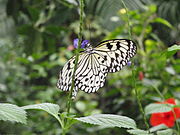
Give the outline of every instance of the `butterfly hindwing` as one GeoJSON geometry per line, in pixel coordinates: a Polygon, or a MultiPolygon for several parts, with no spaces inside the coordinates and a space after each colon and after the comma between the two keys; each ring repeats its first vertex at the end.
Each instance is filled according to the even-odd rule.
{"type": "MultiPolygon", "coordinates": [[[[98,60],[102,61],[101,60],[104,58],[96,54],[91,54],[84,53],[80,54],[79,58],[75,75],[75,87],[73,91],[73,95],[76,96],[78,89],[82,90],[88,93],[96,92],[98,89],[104,85],[105,80],[107,73],[106,74],[107,68],[107,67],[99,62],[98,60]]],[[[64,91],[70,91],[71,87],[73,73],[75,61],[75,57],[72,57],[64,66],[61,72],[60,71],[59,79],[57,85],[58,88],[63,90],[64,91]]]]}
{"type": "Polygon", "coordinates": [[[89,55],[88,58],[83,61],[85,63],[80,64],[80,67],[79,65],[76,71],[75,84],[78,88],[84,91],[89,93],[94,92],[96,92],[99,88],[103,86],[107,73],[104,72],[107,70],[107,67],[99,63],[99,62],[96,58],[98,54],[87,54],[89,55]]]}

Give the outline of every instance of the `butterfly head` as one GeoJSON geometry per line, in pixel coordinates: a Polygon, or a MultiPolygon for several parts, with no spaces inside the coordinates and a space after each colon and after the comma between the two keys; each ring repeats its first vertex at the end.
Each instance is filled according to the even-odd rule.
{"type": "Polygon", "coordinates": [[[88,53],[93,53],[93,48],[91,44],[89,43],[88,43],[85,48],[85,52],[88,53]]]}

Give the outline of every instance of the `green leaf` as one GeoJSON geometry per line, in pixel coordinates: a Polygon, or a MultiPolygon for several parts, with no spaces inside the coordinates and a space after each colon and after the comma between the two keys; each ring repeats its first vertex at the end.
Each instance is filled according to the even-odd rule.
{"type": "Polygon", "coordinates": [[[85,117],[75,118],[75,119],[80,121],[83,122],[87,123],[92,124],[103,126],[113,127],[117,127],[122,128],[120,127],[127,128],[131,128],[135,129],[136,128],[136,124],[134,120],[125,116],[114,115],[110,114],[95,114],[97,115],[93,115],[85,117]]]}
{"type": "Polygon", "coordinates": [[[165,130],[157,131],[157,135],[173,135],[173,130],[171,129],[167,129],[165,130]]]}
{"type": "Polygon", "coordinates": [[[151,13],[155,13],[157,10],[157,6],[155,5],[151,5],[149,6],[149,10],[151,13]]]}
{"type": "Polygon", "coordinates": [[[34,109],[46,111],[48,113],[56,117],[58,116],[59,109],[60,109],[58,105],[57,104],[47,103],[40,103],[42,104],[29,105],[21,107],[22,108],[26,110],[30,109],[34,109]]]}
{"type": "Polygon", "coordinates": [[[161,125],[155,126],[149,129],[151,131],[149,132],[154,132],[160,130],[169,128],[165,125],[163,124],[159,124],[161,125]]]}
{"type": "Polygon", "coordinates": [[[147,131],[139,129],[133,129],[131,130],[127,130],[130,134],[137,135],[154,135],[152,134],[147,131]]]}
{"type": "Polygon", "coordinates": [[[0,120],[2,120],[7,121],[7,120],[21,123],[26,124],[26,113],[22,108],[12,104],[4,103],[0,103],[0,120]]]}
{"type": "Polygon", "coordinates": [[[170,47],[169,47],[165,53],[167,57],[168,58],[174,55],[176,52],[180,50],[180,46],[178,45],[174,45],[170,47]]]}
{"type": "Polygon", "coordinates": [[[162,18],[158,17],[159,18],[156,18],[152,21],[154,22],[163,24],[170,28],[173,28],[173,26],[166,20],[162,18]]]}
{"type": "Polygon", "coordinates": [[[28,7],[28,10],[30,14],[32,21],[35,21],[33,22],[37,21],[38,17],[39,19],[39,15],[40,11],[36,8],[30,7],[28,7]]]}
{"type": "Polygon", "coordinates": [[[154,104],[150,104],[145,107],[145,111],[146,115],[149,114],[161,112],[167,112],[172,110],[172,106],[171,108],[170,104],[158,104],[152,103],[154,104]]]}
{"type": "Polygon", "coordinates": [[[174,45],[168,48],[168,52],[171,51],[176,51],[180,50],[180,45],[174,45]]]}

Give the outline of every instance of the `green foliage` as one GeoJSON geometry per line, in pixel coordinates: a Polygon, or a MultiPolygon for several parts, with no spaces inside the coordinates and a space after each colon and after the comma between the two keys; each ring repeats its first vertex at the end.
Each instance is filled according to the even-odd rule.
{"type": "Polygon", "coordinates": [[[168,135],[166,134],[170,135],[173,135],[173,130],[171,129],[167,129],[165,130],[157,131],[157,135],[168,135]]]}
{"type": "Polygon", "coordinates": [[[149,105],[145,107],[145,110],[146,114],[149,114],[161,112],[167,112],[172,110],[172,109],[171,105],[167,104],[149,104],[149,105]]]}
{"type": "Polygon", "coordinates": [[[95,114],[97,115],[93,115],[85,117],[75,118],[78,120],[86,123],[93,124],[105,127],[116,127],[131,128],[135,129],[136,128],[136,124],[134,120],[125,116],[114,115],[110,114],[95,114]]]}
{"type": "Polygon", "coordinates": [[[127,131],[133,135],[154,135],[148,132],[148,131],[137,129],[131,129],[133,130],[129,130],[127,131]]]}
{"type": "Polygon", "coordinates": [[[25,110],[34,109],[46,111],[48,113],[57,118],[58,116],[59,109],[60,109],[58,105],[49,103],[43,103],[41,104],[29,105],[21,107],[21,108],[25,110]]]}
{"type": "Polygon", "coordinates": [[[158,23],[164,24],[165,25],[170,28],[173,28],[173,26],[166,20],[162,18],[158,17],[154,19],[153,22],[158,23]]]}
{"type": "MultiPolygon", "coordinates": [[[[87,134],[91,134],[95,135],[100,134],[147,134],[148,130],[144,129],[145,125],[141,114],[138,105],[134,90],[134,81],[136,81],[136,87],[143,108],[147,115],[156,112],[168,111],[170,107],[160,104],[151,104],[173,96],[178,101],[180,98],[179,90],[180,82],[180,74],[179,45],[173,45],[175,41],[179,41],[178,26],[178,21],[173,21],[174,15],[177,20],[180,18],[178,14],[179,10],[175,10],[179,4],[176,0],[170,1],[156,1],[152,6],[152,0],[128,0],[124,1],[128,8],[130,28],[132,39],[138,44],[138,51],[136,56],[132,62],[134,65],[134,80],[132,80],[132,67],[127,67],[119,72],[108,75],[105,86],[99,90],[97,94],[88,94],[80,91],[76,100],[72,105],[70,114],[66,112],[66,106],[67,96],[66,92],[60,92],[55,88],[59,71],[62,67],[74,53],[72,42],[79,32],[79,9],[77,1],[61,0],[48,1],[40,0],[39,1],[25,0],[14,2],[10,0],[2,0],[0,5],[2,13],[0,16],[0,55],[0,103],[0,120],[0,134],[61,134],[65,133],[82,135],[87,134]],[[28,118],[27,125],[8,123],[7,120],[16,122],[26,123],[25,116],[27,109],[34,109],[28,112],[28,118]],[[102,126],[93,126],[89,124],[83,124],[82,121],[102,126]],[[3,102],[13,103],[17,105],[4,104],[3,102]],[[107,128],[109,127],[123,127],[121,128],[107,128]],[[56,119],[48,115],[47,113],[54,116],[56,119]],[[159,6],[153,5],[159,2],[159,6]],[[43,111],[33,111],[38,109],[43,111]],[[133,128],[128,130],[123,128],[133,128]],[[178,4],[173,4],[174,1],[178,4]]],[[[129,38],[129,32],[128,19],[121,1],[101,0],[85,0],[85,4],[83,38],[90,40],[94,46],[103,39],[122,38],[129,38]]],[[[179,132],[176,124],[172,129],[162,126],[149,128],[150,134],[170,134],[179,132]]]]}
{"type": "Polygon", "coordinates": [[[169,128],[163,124],[160,124],[160,125],[152,127],[148,130],[151,132],[155,132],[159,130],[165,129],[169,128]]]}
{"type": "Polygon", "coordinates": [[[0,103],[0,120],[8,121],[7,120],[14,122],[18,122],[21,123],[26,124],[26,112],[21,108],[15,105],[6,103],[0,103]]]}
{"type": "Polygon", "coordinates": [[[180,46],[176,45],[172,45],[174,46],[169,47],[167,51],[166,50],[166,54],[167,58],[171,57],[177,52],[180,50],[180,46]]]}

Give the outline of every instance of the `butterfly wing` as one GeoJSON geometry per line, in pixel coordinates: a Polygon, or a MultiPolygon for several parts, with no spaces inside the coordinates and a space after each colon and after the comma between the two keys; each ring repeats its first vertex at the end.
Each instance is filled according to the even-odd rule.
{"type": "MultiPolygon", "coordinates": [[[[61,70],[59,74],[59,78],[57,83],[57,87],[62,90],[65,91],[70,91],[72,82],[73,71],[74,69],[75,57],[72,57],[64,66],[62,70],[61,70]]],[[[77,87],[74,87],[73,94],[73,96],[76,96],[76,91],[78,91],[77,87]]]]}
{"type": "MultiPolygon", "coordinates": [[[[77,67],[75,74],[75,86],[73,90],[72,96],[75,97],[78,91],[78,89],[80,89],[88,93],[95,92],[101,87],[103,87],[105,80],[106,77],[108,72],[115,72],[121,70],[123,66],[125,66],[130,59],[132,57],[136,54],[136,50],[137,50],[135,43],[133,41],[125,39],[115,39],[113,40],[109,40],[102,42],[95,48],[93,50],[91,53],[86,52],[82,52],[79,56],[77,67]]],[[[73,73],[75,62],[75,56],[74,56],[65,64],[61,72],[60,71],[59,79],[57,85],[58,88],[63,90],[64,91],[70,91],[71,87],[73,73]]]]}
{"type": "Polygon", "coordinates": [[[99,54],[87,54],[87,57],[80,63],[77,64],[79,65],[76,71],[75,84],[78,88],[84,91],[89,93],[94,92],[95,92],[101,87],[104,85],[105,80],[107,73],[107,68],[104,64],[100,63],[97,57],[100,57],[101,61],[103,60],[103,57],[99,56],[99,54]]]}
{"type": "MultiPolygon", "coordinates": [[[[78,89],[80,89],[88,93],[95,92],[101,87],[104,85],[105,80],[107,73],[106,74],[107,68],[108,67],[98,61],[100,60],[101,62],[103,59],[103,57],[98,54],[89,54],[84,52],[80,54],[78,62],[77,67],[75,74],[75,86],[73,90],[73,97],[77,97],[76,96],[78,89]],[[99,59],[97,59],[98,57],[99,59]]],[[[75,62],[75,56],[74,56],[65,64],[63,68],[60,72],[59,79],[57,85],[58,88],[63,90],[64,91],[70,91],[72,83],[72,79],[75,62]]]]}
{"type": "Polygon", "coordinates": [[[130,59],[131,58],[136,54],[137,49],[136,45],[132,40],[122,39],[112,39],[114,40],[110,40],[104,41],[98,44],[99,45],[95,48],[94,48],[96,53],[97,53],[103,57],[104,57],[104,60],[102,61],[107,67],[107,72],[116,72],[122,69],[123,66],[127,65],[127,63],[130,59]]]}

